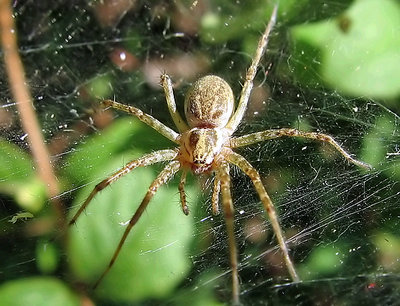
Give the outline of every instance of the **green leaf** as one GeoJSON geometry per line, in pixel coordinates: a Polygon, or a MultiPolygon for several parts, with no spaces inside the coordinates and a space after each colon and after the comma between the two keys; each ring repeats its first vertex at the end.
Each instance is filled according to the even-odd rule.
{"type": "Polygon", "coordinates": [[[55,271],[58,265],[59,257],[58,251],[54,243],[46,241],[47,240],[41,240],[37,243],[36,250],[36,260],[38,269],[39,269],[42,273],[49,274],[55,271]]]}
{"type": "MultiPolygon", "coordinates": [[[[156,298],[165,297],[182,281],[190,270],[191,265],[189,254],[193,231],[193,221],[191,217],[183,214],[180,206],[176,183],[172,182],[160,188],[139,221],[133,228],[122,248],[121,252],[114,265],[97,290],[97,294],[103,298],[124,301],[138,301],[149,297],[156,298]]],[[[95,282],[107,266],[130,219],[143,198],[151,182],[156,177],[153,168],[138,168],[99,193],[78,220],[77,224],[73,226],[70,232],[68,252],[69,261],[72,269],[77,277],[91,284],[95,282]]],[[[95,185],[91,185],[80,192],[73,204],[75,208],[79,207],[95,185]]],[[[121,166],[121,158],[116,157],[103,166],[111,173],[121,166]]],[[[199,197],[198,191],[188,186],[186,190],[190,205],[199,197]]],[[[104,178],[94,174],[94,181],[99,181],[104,178]]]]}
{"type": "MultiPolygon", "coordinates": [[[[72,182],[82,183],[82,181],[88,181],[98,169],[108,162],[113,156],[122,152],[126,152],[131,149],[136,149],[149,150],[153,147],[158,148],[165,148],[172,145],[170,141],[160,136],[156,131],[137,120],[131,117],[126,117],[118,120],[109,127],[97,134],[91,137],[76,148],[74,153],[69,155],[63,168],[63,176],[69,177],[72,182]]],[[[133,157],[133,154],[128,155],[133,157]]]]}
{"type": "Polygon", "coordinates": [[[394,270],[392,269],[399,270],[400,266],[398,258],[400,257],[400,237],[389,232],[380,231],[375,233],[373,237],[373,242],[376,247],[376,252],[380,263],[385,269],[390,270],[394,270]]]}
{"type": "Polygon", "coordinates": [[[203,16],[201,24],[201,29],[200,36],[203,41],[208,43],[219,44],[228,40],[236,38],[243,39],[243,34],[250,28],[258,30],[264,28],[266,23],[267,23],[273,7],[268,1],[254,1],[250,2],[239,10],[238,7],[233,5],[228,2],[220,3],[220,5],[229,7],[229,10],[224,9],[218,14],[209,13],[203,16]],[[223,12],[230,12],[224,14],[223,12]],[[232,16],[236,16],[233,19],[232,16]]]}
{"type": "Polygon", "coordinates": [[[33,162],[28,154],[15,145],[6,141],[0,139],[0,191],[13,197],[20,207],[33,213],[40,211],[43,207],[46,200],[46,190],[44,185],[41,180],[37,178],[34,168],[33,162]]]}
{"type": "Polygon", "coordinates": [[[86,86],[90,95],[94,98],[102,97],[106,97],[110,95],[112,91],[112,87],[109,85],[111,81],[111,80],[110,76],[106,75],[101,75],[101,76],[93,78],[86,86]]]}
{"type": "Polygon", "coordinates": [[[344,254],[341,249],[341,245],[331,245],[327,246],[323,245],[322,246],[315,248],[310,255],[306,263],[300,266],[299,270],[302,280],[317,278],[316,277],[324,275],[330,275],[335,273],[343,267],[343,260],[344,254]]]}
{"type": "Polygon", "coordinates": [[[298,68],[296,72],[304,82],[307,78],[310,83],[317,82],[320,77],[333,88],[350,95],[357,96],[365,96],[373,98],[390,99],[400,95],[400,37],[398,29],[400,28],[400,6],[398,2],[390,0],[357,0],[349,9],[336,19],[297,26],[292,29],[292,35],[297,53],[294,57],[292,62],[297,63],[298,68]]]}
{"type": "Polygon", "coordinates": [[[21,279],[7,282],[0,287],[0,300],[2,305],[13,306],[27,305],[32,306],[43,306],[50,305],[48,306],[61,305],[65,306],[80,305],[78,297],[71,292],[69,288],[65,286],[62,282],[55,278],[43,277],[31,277],[33,278],[21,279]]]}
{"type": "Polygon", "coordinates": [[[200,306],[204,305],[211,306],[221,306],[226,304],[218,300],[215,294],[216,279],[220,276],[223,272],[212,269],[210,269],[198,276],[195,280],[196,282],[191,285],[193,286],[183,288],[174,294],[170,302],[171,305],[183,305],[200,306]]]}
{"type": "Polygon", "coordinates": [[[398,134],[394,133],[396,130],[395,122],[388,116],[380,116],[376,121],[374,125],[363,139],[362,151],[361,153],[362,159],[373,166],[378,169],[382,169],[385,174],[389,177],[400,179],[400,161],[397,157],[396,146],[390,147],[384,144],[389,141],[394,144],[398,143],[398,134]]]}
{"type": "Polygon", "coordinates": [[[362,152],[363,160],[375,167],[378,167],[383,164],[386,160],[387,149],[384,143],[387,139],[391,139],[393,135],[395,128],[394,124],[388,116],[382,116],[377,119],[374,126],[364,138],[363,141],[362,152]]]}
{"type": "Polygon", "coordinates": [[[33,162],[28,154],[22,150],[17,146],[5,140],[0,140],[0,182],[7,181],[19,181],[29,179],[34,175],[34,169],[33,162]]]}

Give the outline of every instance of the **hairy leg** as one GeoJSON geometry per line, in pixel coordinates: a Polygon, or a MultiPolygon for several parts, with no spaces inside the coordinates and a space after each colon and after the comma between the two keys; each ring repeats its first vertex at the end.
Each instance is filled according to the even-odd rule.
{"type": "Polygon", "coordinates": [[[276,22],[277,10],[277,5],[275,5],[271,16],[268,24],[265,31],[260,39],[254,56],[251,64],[247,71],[246,78],[241,94],[237,109],[227,124],[226,128],[230,133],[231,136],[237,128],[242,119],[247,107],[247,105],[253,86],[253,81],[255,77],[259,63],[267,47],[268,41],[269,36],[272,29],[276,22]]]}
{"type": "Polygon", "coordinates": [[[124,166],[124,167],[113,174],[109,177],[98,184],[97,184],[88,197],[78,210],[70,221],[69,226],[76,223],[78,218],[98,192],[102,190],[112,183],[133,170],[138,167],[142,167],[151,165],[158,162],[167,161],[174,159],[178,154],[177,150],[159,150],[146,155],[136,160],[131,161],[124,166]]]}
{"type": "Polygon", "coordinates": [[[281,137],[298,137],[316,140],[332,145],[343,157],[351,163],[363,168],[367,169],[371,169],[370,165],[361,161],[356,160],[348,153],[330,136],[325,134],[313,132],[305,132],[290,128],[283,128],[281,129],[275,129],[267,130],[246,135],[240,137],[232,138],[230,144],[232,148],[241,147],[271,139],[275,139],[281,137]]]}
{"type": "Polygon", "coordinates": [[[178,112],[176,108],[175,98],[174,97],[172,85],[170,77],[167,74],[163,73],[160,78],[162,87],[163,87],[168,107],[171,116],[179,132],[181,133],[189,129],[189,128],[178,112]]]}
{"type": "Polygon", "coordinates": [[[103,107],[110,107],[129,113],[137,118],[154,129],[162,135],[170,140],[175,143],[178,143],[179,134],[156,119],[137,108],[132,106],[123,104],[110,100],[103,100],[101,103],[103,107]]]}
{"type": "Polygon", "coordinates": [[[186,196],[184,188],[185,187],[187,171],[183,170],[179,185],[178,186],[179,193],[180,195],[180,199],[182,210],[185,215],[187,215],[189,214],[189,210],[187,205],[186,196]]]}
{"type": "Polygon", "coordinates": [[[212,207],[213,215],[218,215],[220,211],[219,208],[219,194],[221,190],[221,183],[217,175],[214,178],[214,183],[212,197],[211,202],[212,200],[212,207]]]}
{"type": "Polygon", "coordinates": [[[274,232],[278,241],[280,247],[282,251],[287,268],[291,276],[292,280],[296,282],[300,280],[295,270],[294,265],[291,260],[289,254],[287,246],[281,229],[276,211],[274,206],[271,200],[262,183],[261,178],[257,170],[243,157],[235,152],[230,152],[232,153],[227,156],[227,160],[231,163],[237,166],[251,179],[263,205],[268,215],[274,232]]]}
{"type": "Polygon", "coordinates": [[[136,224],[142,215],[150,201],[160,186],[161,186],[174,176],[174,175],[180,168],[180,163],[177,161],[173,161],[168,164],[152,183],[149,188],[146,194],[141,203],[132,217],[127,227],[124,232],[122,237],[111,259],[107,268],[99,278],[93,287],[95,289],[110,270],[119,254],[124,243],[133,226],[136,224]]]}
{"type": "Polygon", "coordinates": [[[230,255],[230,262],[232,273],[232,294],[233,304],[238,305],[239,303],[239,296],[240,288],[239,290],[238,267],[238,258],[237,250],[234,233],[234,212],[231,193],[230,188],[231,181],[230,180],[229,168],[229,164],[225,161],[221,163],[221,166],[218,170],[218,179],[221,185],[222,203],[223,209],[227,230],[229,247],[230,255]]]}

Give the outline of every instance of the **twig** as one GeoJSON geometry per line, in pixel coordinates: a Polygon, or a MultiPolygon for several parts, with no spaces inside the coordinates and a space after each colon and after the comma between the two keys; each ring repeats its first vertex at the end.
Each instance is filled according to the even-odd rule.
{"type": "Polygon", "coordinates": [[[48,196],[51,200],[59,221],[63,219],[63,207],[61,202],[56,197],[59,193],[59,187],[51,163],[50,157],[42,135],[40,126],[35,113],[32,100],[25,78],[25,74],[21,59],[18,51],[16,30],[10,1],[6,0],[0,0],[0,32],[5,64],[9,80],[9,84],[19,112],[22,128],[28,135],[27,139],[36,165],[36,169],[39,176],[46,186],[48,196]]]}

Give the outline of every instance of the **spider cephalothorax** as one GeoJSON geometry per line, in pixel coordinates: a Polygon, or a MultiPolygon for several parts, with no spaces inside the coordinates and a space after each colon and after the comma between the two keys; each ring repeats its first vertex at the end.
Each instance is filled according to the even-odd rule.
{"type": "Polygon", "coordinates": [[[272,129],[237,137],[232,137],[242,119],[247,106],[253,85],[253,81],[261,58],[266,48],[269,34],[275,22],[278,7],[275,7],[266,29],[260,40],[251,64],[248,70],[236,110],[234,111],[234,100],[232,91],[229,85],[221,78],[213,75],[204,77],[195,82],[186,95],[185,107],[186,122],[182,119],[177,110],[170,78],[165,73],[161,77],[161,85],[163,86],[169,111],[179,132],[173,130],[151,116],[134,107],[109,100],[103,101],[103,105],[127,112],[135,116],[140,120],[152,127],[168,139],[177,144],[178,148],[155,151],[131,162],[97,185],[70,221],[70,225],[75,223],[83,211],[97,193],[122,176],[136,168],[150,165],[160,162],[170,161],[150,186],[145,196],[130,221],[107,268],[93,287],[96,287],[111,268],[117,257],[132,227],[137,223],[156,191],[179,171],[182,171],[179,189],[182,209],[185,214],[189,214],[184,190],[187,172],[191,171],[195,174],[208,173],[214,176],[214,188],[212,198],[213,213],[217,214],[219,210],[219,195],[222,194],[221,201],[227,229],[230,254],[230,262],[232,273],[232,299],[235,304],[239,303],[239,286],[237,252],[234,234],[234,211],[230,188],[230,164],[235,166],[246,174],[251,180],[270,221],[281,250],[289,273],[293,281],[300,281],[289,254],[274,206],[266,191],[259,173],[243,156],[234,152],[234,148],[250,145],[262,141],[284,137],[301,137],[327,143],[333,146],[348,161],[361,167],[369,168],[370,166],[351,157],[331,136],[313,132],[303,132],[292,128],[272,129]]]}
{"type": "Polygon", "coordinates": [[[179,159],[183,167],[189,168],[196,174],[204,173],[212,169],[212,167],[218,159],[217,158],[226,142],[227,137],[224,137],[223,133],[219,129],[213,128],[194,128],[182,134],[181,140],[180,153],[179,159]]]}

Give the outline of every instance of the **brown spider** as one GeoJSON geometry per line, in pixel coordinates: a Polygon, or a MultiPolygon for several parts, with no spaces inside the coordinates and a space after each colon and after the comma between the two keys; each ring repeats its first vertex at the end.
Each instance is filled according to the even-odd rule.
{"type": "Polygon", "coordinates": [[[96,186],[68,224],[75,224],[78,218],[97,193],[124,175],[139,167],[148,166],[159,162],[170,161],[152,183],[140,205],[132,217],[118,245],[108,266],[95,284],[95,289],[113,265],[132,227],[136,224],[159,187],[172,178],[181,169],[182,175],[178,186],[183,213],[189,215],[184,189],[187,171],[191,171],[195,174],[215,174],[212,198],[212,207],[214,215],[219,213],[219,194],[222,194],[222,205],[227,229],[230,255],[230,262],[232,273],[232,299],[235,304],[239,303],[239,289],[237,251],[234,235],[234,211],[230,188],[230,177],[229,170],[231,163],[243,171],[251,180],[269,217],[273,229],[276,236],[289,273],[293,281],[298,282],[299,278],[290,257],[274,206],[264,186],[257,170],[243,157],[232,150],[236,148],[267,140],[285,136],[292,137],[301,137],[316,140],[330,144],[350,162],[364,168],[371,168],[368,164],[353,159],[331,136],[313,132],[304,132],[290,128],[272,129],[237,137],[232,136],[240,123],[246,110],[259,62],[266,48],[269,35],[276,21],[277,7],[275,6],[268,24],[264,33],[260,39],[252,62],[248,70],[236,111],[234,113],[234,96],[231,88],[224,80],[217,76],[211,75],[203,77],[194,83],[187,93],[184,106],[187,124],[181,117],[177,111],[171,81],[168,75],[162,74],[161,81],[170,113],[179,133],[176,132],[151,116],[134,107],[107,100],[102,102],[103,106],[118,109],[129,113],[148,125],[179,146],[175,149],[159,150],[132,161],[96,186]]]}

